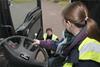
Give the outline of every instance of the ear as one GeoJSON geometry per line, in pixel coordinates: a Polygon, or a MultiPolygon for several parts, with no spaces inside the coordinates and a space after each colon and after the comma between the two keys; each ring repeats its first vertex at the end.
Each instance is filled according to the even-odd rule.
{"type": "Polygon", "coordinates": [[[72,25],[73,24],[69,21],[67,21],[67,23],[69,26],[70,28],[72,25]]]}

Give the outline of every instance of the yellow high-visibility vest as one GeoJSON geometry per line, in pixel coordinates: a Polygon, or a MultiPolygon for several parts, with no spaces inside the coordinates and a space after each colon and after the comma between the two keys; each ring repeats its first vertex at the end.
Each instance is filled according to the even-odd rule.
{"type": "Polygon", "coordinates": [[[72,67],[74,65],[71,63],[66,63],[62,66],[65,67],[72,67]]]}
{"type": "MultiPolygon", "coordinates": [[[[84,40],[80,45],[78,49],[79,51],[79,60],[89,60],[96,61],[94,62],[100,63],[100,42],[94,39],[88,37],[84,39],[84,40]]],[[[64,67],[72,67],[72,63],[67,63],[62,66],[64,67]]]]}
{"type": "MultiPolygon", "coordinates": [[[[58,37],[54,34],[53,33],[52,38],[51,40],[56,41],[58,37]]],[[[43,36],[44,40],[46,40],[47,36],[46,32],[43,36]]]]}

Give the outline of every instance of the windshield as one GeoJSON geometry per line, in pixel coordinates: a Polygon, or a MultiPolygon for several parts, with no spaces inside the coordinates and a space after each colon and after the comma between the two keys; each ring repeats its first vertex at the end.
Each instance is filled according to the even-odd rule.
{"type": "Polygon", "coordinates": [[[36,7],[37,7],[37,0],[9,0],[10,4],[11,17],[12,17],[13,24],[15,28],[15,29],[19,27],[24,21],[25,18],[28,13],[29,12],[36,7]]]}

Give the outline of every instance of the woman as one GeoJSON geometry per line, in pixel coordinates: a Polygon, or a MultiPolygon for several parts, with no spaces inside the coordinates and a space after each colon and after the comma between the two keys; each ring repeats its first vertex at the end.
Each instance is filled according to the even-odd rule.
{"type": "MultiPolygon", "coordinates": [[[[93,67],[100,67],[100,32],[95,22],[92,18],[89,17],[88,11],[86,7],[83,3],[79,2],[74,2],[72,3],[67,7],[63,10],[62,14],[64,19],[64,25],[68,32],[70,32],[74,36],[71,40],[71,41],[70,45],[66,45],[68,46],[64,49],[63,50],[63,55],[67,57],[66,62],[63,66],[64,67],[90,67],[88,66],[93,67]]],[[[38,44],[42,47],[44,47],[48,49],[52,49],[56,50],[59,46],[59,44],[55,46],[55,44],[54,46],[55,42],[49,40],[45,41],[38,40],[34,40],[34,44],[38,44]]]]}

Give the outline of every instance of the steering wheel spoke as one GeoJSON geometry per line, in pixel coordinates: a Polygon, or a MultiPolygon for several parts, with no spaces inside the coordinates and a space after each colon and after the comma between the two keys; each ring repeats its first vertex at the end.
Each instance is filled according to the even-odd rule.
{"type": "Polygon", "coordinates": [[[36,59],[36,55],[38,54],[39,48],[37,48],[34,52],[35,56],[34,54],[33,58],[36,59]]]}
{"type": "Polygon", "coordinates": [[[25,41],[25,37],[21,37],[20,43],[21,47],[23,45],[25,41]]]}
{"type": "Polygon", "coordinates": [[[28,48],[28,50],[31,50],[33,47],[33,45],[30,45],[28,48]]]}

